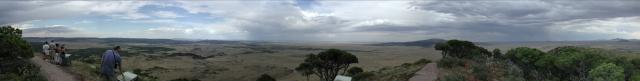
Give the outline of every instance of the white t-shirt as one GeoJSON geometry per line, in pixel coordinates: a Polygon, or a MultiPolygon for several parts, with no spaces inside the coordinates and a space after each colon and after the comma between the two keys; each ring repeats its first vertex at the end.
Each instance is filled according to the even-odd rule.
{"type": "Polygon", "coordinates": [[[49,47],[50,49],[49,45],[45,44],[44,44],[42,48],[43,52],[49,52],[49,47]]]}

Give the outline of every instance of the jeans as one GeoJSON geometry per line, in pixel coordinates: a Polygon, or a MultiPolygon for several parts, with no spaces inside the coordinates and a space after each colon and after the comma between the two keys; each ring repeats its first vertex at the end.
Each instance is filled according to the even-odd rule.
{"type": "Polygon", "coordinates": [[[118,81],[114,75],[108,75],[102,74],[103,80],[104,81],[118,81]]]}

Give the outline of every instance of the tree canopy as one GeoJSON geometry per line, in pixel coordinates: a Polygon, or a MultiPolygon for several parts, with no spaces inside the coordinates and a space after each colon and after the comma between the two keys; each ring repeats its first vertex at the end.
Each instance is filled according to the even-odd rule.
{"type": "Polygon", "coordinates": [[[589,71],[589,74],[593,81],[624,81],[624,70],[623,68],[612,63],[604,63],[589,71]]]}
{"type": "Polygon", "coordinates": [[[455,40],[450,40],[446,42],[442,43],[439,43],[434,46],[435,49],[438,50],[442,51],[442,55],[444,57],[442,58],[451,56],[449,57],[463,58],[482,57],[487,57],[492,56],[490,52],[484,48],[476,46],[475,44],[469,41],[456,40],[454,39],[455,40]]]}
{"type": "Polygon", "coordinates": [[[295,70],[302,71],[304,76],[305,72],[306,73],[314,74],[320,77],[321,81],[333,81],[334,78],[339,74],[340,70],[343,70],[343,74],[346,71],[350,64],[357,63],[358,63],[358,58],[350,53],[342,50],[336,49],[328,49],[316,55],[314,54],[310,54],[305,58],[304,62],[299,65],[295,70]]]}
{"type": "Polygon", "coordinates": [[[22,38],[22,32],[20,29],[14,28],[10,26],[3,26],[1,27],[0,28],[0,61],[7,60],[24,59],[33,57],[33,52],[31,48],[29,43],[23,39],[22,38]]]}

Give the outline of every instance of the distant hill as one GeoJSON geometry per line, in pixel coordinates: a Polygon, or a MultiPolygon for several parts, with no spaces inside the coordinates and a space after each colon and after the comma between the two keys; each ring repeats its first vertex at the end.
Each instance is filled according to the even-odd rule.
{"type": "Polygon", "coordinates": [[[373,45],[384,46],[414,46],[427,47],[431,47],[436,44],[439,43],[448,41],[444,39],[440,39],[434,38],[435,39],[420,40],[416,41],[402,42],[393,42],[383,43],[375,44],[373,45]]]}
{"type": "Polygon", "coordinates": [[[629,42],[638,41],[638,39],[628,39],[618,38],[614,38],[616,39],[611,39],[611,41],[622,42],[629,42]]]}

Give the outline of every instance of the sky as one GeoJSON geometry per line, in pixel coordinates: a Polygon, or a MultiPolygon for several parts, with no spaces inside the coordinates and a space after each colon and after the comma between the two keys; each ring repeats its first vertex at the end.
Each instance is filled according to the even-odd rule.
{"type": "Polygon", "coordinates": [[[476,41],[555,41],[578,40],[596,40],[620,38],[633,39],[640,39],[640,1],[630,0],[468,0],[400,0],[382,1],[352,0],[261,0],[177,1],[166,0],[158,1],[39,1],[0,1],[0,25],[9,25],[22,29],[24,37],[96,37],[105,38],[109,37],[130,38],[191,39],[230,40],[281,41],[331,41],[354,42],[388,42],[421,40],[434,38],[467,40],[476,41]]]}

